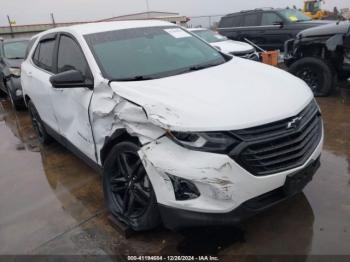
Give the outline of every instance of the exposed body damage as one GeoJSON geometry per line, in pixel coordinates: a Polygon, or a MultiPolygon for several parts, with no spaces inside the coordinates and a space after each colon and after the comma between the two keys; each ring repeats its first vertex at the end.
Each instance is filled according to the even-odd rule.
{"type": "Polygon", "coordinates": [[[350,21],[345,21],[309,29],[308,29],[299,33],[296,39],[288,40],[285,45],[285,64],[290,67],[291,73],[298,75],[312,87],[312,82],[307,74],[300,71],[299,75],[297,70],[309,63],[311,67],[316,68],[317,66],[311,65],[311,63],[318,63],[320,68],[321,75],[331,75],[334,81],[327,82],[326,80],[319,84],[323,90],[317,92],[313,91],[318,95],[328,95],[335,87],[337,79],[342,80],[350,77],[350,21]],[[306,63],[301,62],[301,59],[310,58],[318,59],[321,61],[317,62],[308,60],[302,60],[306,63]],[[321,71],[329,71],[323,74],[321,71]]]}
{"type": "MultiPolygon", "coordinates": [[[[93,122],[92,127],[96,145],[96,151],[100,153],[107,139],[112,136],[114,132],[121,129],[125,129],[131,137],[132,136],[137,137],[142,145],[153,141],[161,136],[165,133],[164,129],[158,127],[150,122],[144,109],[136,104],[131,102],[116,94],[110,87],[107,82],[102,82],[97,86],[95,88],[90,111],[90,116],[93,122]]],[[[101,165],[102,163],[100,156],[98,160],[101,165]]]]}
{"type": "MultiPolygon", "coordinates": [[[[297,171],[303,167],[274,175],[262,177],[257,177],[250,174],[227,155],[214,154],[205,152],[197,152],[179,146],[165,137],[164,137],[143,147],[139,153],[149,176],[153,184],[157,185],[155,188],[158,203],[179,208],[204,212],[224,213],[232,211],[245,201],[277,188],[283,185],[287,175],[297,171]],[[194,182],[201,193],[200,197],[192,200],[184,201],[176,201],[170,180],[168,175],[178,176],[194,182]],[[210,166],[206,163],[210,162],[210,166]]],[[[321,143],[310,159],[316,160],[322,149],[321,143]]]]}
{"type": "Polygon", "coordinates": [[[349,64],[350,48],[350,22],[343,22],[340,24],[334,24],[305,30],[298,34],[297,38],[286,42],[286,55],[285,60],[288,65],[305,56],[316,56],[330,61],[336,63],[334,65],[336,69],[341,70],[345,64],[349,64]]]}

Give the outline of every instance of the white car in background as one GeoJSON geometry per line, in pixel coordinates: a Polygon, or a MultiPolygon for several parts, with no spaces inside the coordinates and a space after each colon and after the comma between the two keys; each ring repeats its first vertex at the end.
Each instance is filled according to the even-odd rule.
{"type": "Polygon", "coordinates": [[[187,30],[191,32],[200,37],[222,52],[229,54],[256,61],[259,61],[259,55],[255,48],[251,45],[247,43],[238,41],[233,41],[222,35],[214,31],[204,28],[188,28],[187,30]]]}
{"type": "Polygon", "coordinates": [[[323,140],[323,128],[321,114],[311,91],[305,82],[282,70],[246,59],[242,59],[220,52],[202,39],[171,23],[160,21],[121,21],[113,22],[85,24],[51,29],[32,38],[27,59],[22,64],[21,78],[25,100],[32,118],[33,125],[41,142],[46,143],[53,137],[103,174],[103,188],[108,211],[135,230],[148,230],[162,223],[169,228],[233,224],[300,192],[312,178],[319,166],[323,140]]]}

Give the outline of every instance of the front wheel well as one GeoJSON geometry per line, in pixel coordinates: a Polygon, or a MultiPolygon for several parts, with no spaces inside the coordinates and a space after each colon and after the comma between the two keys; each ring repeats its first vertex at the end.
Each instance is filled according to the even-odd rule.
{"type": "Polygon", "coordinates": [[[111,136],[107,137],[106,136],[105,142],[101,150],[100,151],[100,157],[102,165],[103,165],[108,156],[108,155],[115,145],[123,141],[129,141],[134,142],[140,145],[139,139],[137,137],[133,136],[130,135],[124,127],[123,129],[119,129],[114,132],[111,136]]]}

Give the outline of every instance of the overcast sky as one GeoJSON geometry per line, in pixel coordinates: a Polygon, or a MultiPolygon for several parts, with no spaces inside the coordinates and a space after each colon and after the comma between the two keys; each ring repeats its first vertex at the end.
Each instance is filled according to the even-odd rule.
{"type": "MultiPolygon", "coordinates": [[[[146,0],[1,0],[0,5],[0,26],[4,26],[8,25],[6,15],[9,15],[11,19],[16,21],[17,25],[26,24],[46,23],[50,22],[50,13],[54,13],[56,22],[87,21],[138,12],[142,12],[146,10],[146,0]]],[[[211,15],[224,14],[244,9],[248,9],[260,7],[283,7],[295,5],[302,8],[303,0],[246,0],[242,1],[238,0],[149,0],[149,10],[177,12],[183,15],[191,16],[200,15],[211,15]]],[[[339,8],[350,7],[350,0],[334,0],[326,1],[325,8],[331,10],[336,6],[339,8]]]]}

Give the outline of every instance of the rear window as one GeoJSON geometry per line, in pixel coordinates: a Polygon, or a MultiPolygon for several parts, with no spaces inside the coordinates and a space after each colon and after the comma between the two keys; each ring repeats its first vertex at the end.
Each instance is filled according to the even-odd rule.
{"type": "Polygon", "coordinates": [[[4,52],[4,56],[9,59],[23,59],[25,56],[25,52],[29,41],[25,40],[22,41],[7,42],[5,42],[3,46],[4,52]]]}
{"type": "Polygon", "coordinates": [[[238,27],[242,25],[242,16],[238,15],[234,16],[223,17],[222,19],[221,19],[219,27],[223,28],[228,27],[238,27]]]}

